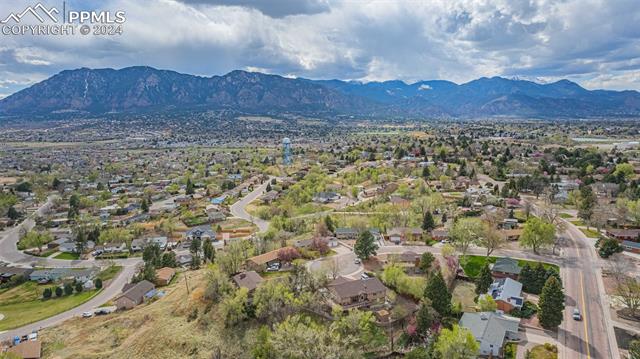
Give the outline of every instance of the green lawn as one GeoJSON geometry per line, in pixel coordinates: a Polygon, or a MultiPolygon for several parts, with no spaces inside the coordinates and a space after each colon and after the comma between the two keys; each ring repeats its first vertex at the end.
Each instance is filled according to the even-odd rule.
{"type": "Polygon", "coordinates": [[[573,216],[567,213],[560,213],[559,216],[564,219],[573,218],[573,216]]]}
{"type": "Polygon", "coordinates": [[[599,233],[595,230],[591,229],[579,228],[587,237],[592,238],[599,238],[599,233]]]}
{"type": "Polygon", "coordinates": [[[577,226],[586,226],[586,225],[583,220],[580,219],[576,219],[578,220],[569,221],[573,224],[577,226]]]}
{"type": "Polygon", "coordinates": [[[19,286],[0,293],[0,313],[5,316],[3,320],[0,320],[0,331],[6,330],[18,327],[44,319],[66,311],[79,305],[85,302],[95,295],[98,291],[94,290],[57,298],[56,297],[46,300],[41,299],[41,293],[47,286],[39,286],[32,282],[27,282],[19,286]]]}
{"type": "MultiPolygon", "coordinates": [[[[467,276],[473,278],[478,276],[485,263],[495,263],[498,257],[490,257],[471,255],[467,255],[466,257],[461,259],[461,265],[467,276]]],[[[519,259],[518,262],[519,266],[521,267],[528,263],[531,266],[538,263],[534,261],[523,260],[519,259]]],[[[542,262],[543,266],[548,269],[548,268],[552,268],[559,272],[559,267],[556,265],[542,262]]]]}
{"type": "Polygon", "coordinates": [[[75,260],[79,259],[79,254],[75,253],[60,253],[53,258],[57,259],[70,260],[75,260]]]}

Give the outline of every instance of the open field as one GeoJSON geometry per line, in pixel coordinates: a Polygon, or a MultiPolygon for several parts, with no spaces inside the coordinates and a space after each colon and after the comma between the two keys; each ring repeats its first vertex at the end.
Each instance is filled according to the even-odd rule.
{"type": "Polygon", "coordinates": [[[56,296],[46,300],[42,299],[42,292],[47,286],[39,286],[35,283],[31,282],[27,282],[19,286],[6,291],[0,294],[0,313],[4,315],[4,319],[0,320],[0,331],[11,329],[47,318],[75,307],[85,302],[95,295],[98,291],[88,291],[58,298],[56,296]]]}

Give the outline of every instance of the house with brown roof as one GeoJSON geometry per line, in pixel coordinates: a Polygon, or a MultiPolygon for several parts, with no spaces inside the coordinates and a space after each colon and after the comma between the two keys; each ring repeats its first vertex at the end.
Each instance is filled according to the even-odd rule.
{"type": "Polygon", "coordinates": [[[614,238],[620,241],[626,240],[631,241],[640,241],[640,229],[608,229],[606,232],[607,236],[614,238]]]}
{"type": "Polygon", "coordinates": [[[281,248],[260,255],[249,258],[246,262],[247,267],[255,271],[260,272],[265,270],[269,266],[273,264],[280,263],[279,254],[281,248]]]}
{"type": "Polygon", "coordinates": [[[156,285],[161,286],[165,286],[169,284],[175,275],[177,271],[173,268],[169,267],[164,267],[157,270],[156,271],[156,282],[155,280],[156,285]]]}
{"type": "Polygon", "coordinates": [[[257,272],[253,271],[242,272],[237,274],[232,277],[233,282],[240,288],[247,288],[250,294],[261,284],[263,280],[261,276],[257,272]]]}
{"type": "Polygon", "coordinates": [[[20,343],[8,349],[7,352],[13,354],[19,358],[28,359],[37,359],[41,358],[41,342],[38,340],[28,340],[20,343]]]}
{"type": "Polygon", "coordinates": [[[381,281],[377,278],[372,278],[353,280],[343,277],[339,277],[328,285],[328,289],[331,295],[332,301],[344,310],[355,308],[367,308],[384,303],[387,289],[381,281]]]}
{"type": "Polygon", "coordinates": [[[123,293],[120,297],[116,298],[115,303],[118,309],[119,310],[130,309],[142,303],[147,299],[152,297],[155,291],[155,288],[154,284],[146,280],[133,284],[126,285],[123,289],[123,293]]]}
{"type": "Polygon", "coordinates": [[[391,229],[387,232],[387,236],[388,240],[397,244],[407,241],[420,241],[423,233],[422,229],[418,227],[396,227],[391,229]]]}

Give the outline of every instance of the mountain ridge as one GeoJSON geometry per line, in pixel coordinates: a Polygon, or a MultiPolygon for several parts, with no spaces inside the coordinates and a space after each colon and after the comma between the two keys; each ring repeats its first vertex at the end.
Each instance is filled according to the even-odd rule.
{"type": "Polygon", "coordinates": [[[484,77],[460,84],[445,80],[428,80],[409,83],[399,80],[369,82],[334,80],[315,80],[236,70],[223,75],[199,76],[145,66],[133,66],[120,69],[105,68],[99,69],[82,68],[62,71],[40,82],[0,100],[0,116],[23,117],[65,113],[86,114],[122,113],[169,109],[231,109],[252,113],[293,113],[318,116],[333,116],[342,115],[376,117],[400,117],[455,118],[505,116],[560,117],[640,116],[640,94],[636,91],[587,90],[578,84],[565,79],[543,84],[526,80],[497,77],[484,77]]]}

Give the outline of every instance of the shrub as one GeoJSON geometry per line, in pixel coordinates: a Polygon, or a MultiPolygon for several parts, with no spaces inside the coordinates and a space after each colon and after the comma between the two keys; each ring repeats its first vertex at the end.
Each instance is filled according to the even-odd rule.
{"type": "Polygon", "coordinates": [[[75,290],[77,293],[81,293],[83,291],[83,287],[82,283],[78,282],[75,285],[75,290]]]}
{"type": "Polygon", "coordinates": [[[97,278],[94,281],[94,285],[96,289],[101,289],[103,285],[102,280],[103,279],[97,278]]]}
{"type": "Polygon", "coordinates": [[[70,283],[66,283],[64,286],[64,291],[65,295],[71,295],[73,292],[73,287],[70,283]]]}
{"type": "Polygon", "coordinates": [[[617,240],[609,238],[605,238],[603,239],[599,239],[596,243],[596,247],[599,247],[598,254],[603,258],[607,258],[616,253],[622,252],[623,248],[617,240]]]}
{"type": "Polygon", "coordinates": [[[45,288],[43,292],[43,298],[47,299],[51,298],[52,294],[52,292],[51,288],[45,288]]]}
{"type": "Polygon", "coordinates": [[[55,291],[56,297],[61,297],[63,294],[63,289],[60,287],[56,287],[55,291]]]}
{"type": "Polygon", "coordinates": [[[530,318],[535,314],[537,313],[538,309],[538,308],[534,303],[527,301],[525,301],[522,308],[520,309],[516,309],[512,310],[509,314],[514,317],[521,318],[530,318]]]}

